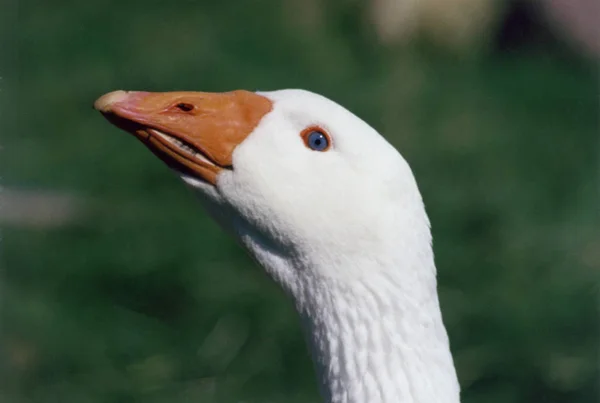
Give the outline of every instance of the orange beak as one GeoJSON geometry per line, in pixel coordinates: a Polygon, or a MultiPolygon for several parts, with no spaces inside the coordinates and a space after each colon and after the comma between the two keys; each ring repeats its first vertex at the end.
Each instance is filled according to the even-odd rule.
{"type": "Polygon", "coordinates": [[[231,169],[233,151],[247,136],[251,134],[260,121],[272,108],[272,101],[253,92],[239,90],[225,93],[181,92],[171,92],[159,93],[115,91],[102,96],[94,103],[94,107],[116,126],[133,134],[167,165],[178,171],[201,179],[215,186],[218,174],[224,169],[231,169]]]}

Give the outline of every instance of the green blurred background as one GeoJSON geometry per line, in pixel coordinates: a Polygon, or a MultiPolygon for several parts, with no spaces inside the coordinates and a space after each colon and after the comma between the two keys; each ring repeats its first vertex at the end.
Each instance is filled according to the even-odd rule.
{"type": "Polygon", "coordinates": [[[432,220],[442,306],[463,391],[463,402],[593,402],[597,398],[599,332],[597,305],[600,240],[598,233],[598,75],[593,48],[569,33],[568,24],[525,2],[470,0],[439,2],[423,0],[424,10],[388,6],[394,1],[341,0],[167,1],[60,1],[24,0],[4,7],[2,78],[2,257],[0,373],[0,402],[318,402],[316,383],[295,313],[286,298],[230,239],[205,216],[191,192],[135,139],[109,125],[90,105],[100,94],[116,89],[160,91],[303,88],[324,94],[362,116],[394,144],[413,167],[432,220]]]}

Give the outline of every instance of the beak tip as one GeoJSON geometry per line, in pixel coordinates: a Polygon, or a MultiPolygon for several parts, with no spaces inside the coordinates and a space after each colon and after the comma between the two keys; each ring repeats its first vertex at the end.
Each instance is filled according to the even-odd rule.
{"type": "Polygon", "coordinates": [[[111,108],[114,103],[120,102],[124,100],[128,97],[128,92],[122,90],[118,90],[104,94],[95,101],[93,107],[100,112],[104,113],[111,112],[111,108]]]}

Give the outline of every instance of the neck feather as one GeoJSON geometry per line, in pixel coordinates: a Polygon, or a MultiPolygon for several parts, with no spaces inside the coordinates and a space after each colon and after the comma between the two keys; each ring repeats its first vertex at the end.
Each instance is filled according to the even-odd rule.
{"type": "Polygon", "coordinates": [[[328,403],[455,403],[459,402],[459,387],[439,306],[435,277],[435,268],[431,258],[430,267],[404,268],[401,284],[393,277],[382,275],[381,267],[365,268],[365,272],[380,273],[365,280],[350,284],[331,279],[313,278],[307,279],[297,292],[295,297],[317,371],[322,394],[328,403]]]}
{"type": "Polygon", "coordinates": [[[336,244],[326,242],[335,237],[323,238],[318,242],[304,242],[305,248],[284,247],[247,225],[238,225],[238,234],[242,242],[271,276],[291,296],[302,319],[303,326],[316,369],[322,395],[328,403],[459,403],[459,386],[438,301],[436,274],[428,222],[420,203],[414,203],[416,212],[406,208],[396,214],[399,219],[385,223],[389,228],[376,227],[364,237],[358,247],[345,241],[347,237],[343,233],[336,244]],[[397,231],[398,227],[413,230],[397,231]]]}

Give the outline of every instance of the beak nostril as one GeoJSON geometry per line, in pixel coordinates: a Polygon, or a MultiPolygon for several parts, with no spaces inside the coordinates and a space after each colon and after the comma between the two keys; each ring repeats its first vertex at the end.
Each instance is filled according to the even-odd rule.
{"type": "Polygon", "coordinates": [[[184,112],[189,112],[193,110],[195,106],[189,103],[178,103],[176,106],[176,108],[184,112]]]}

